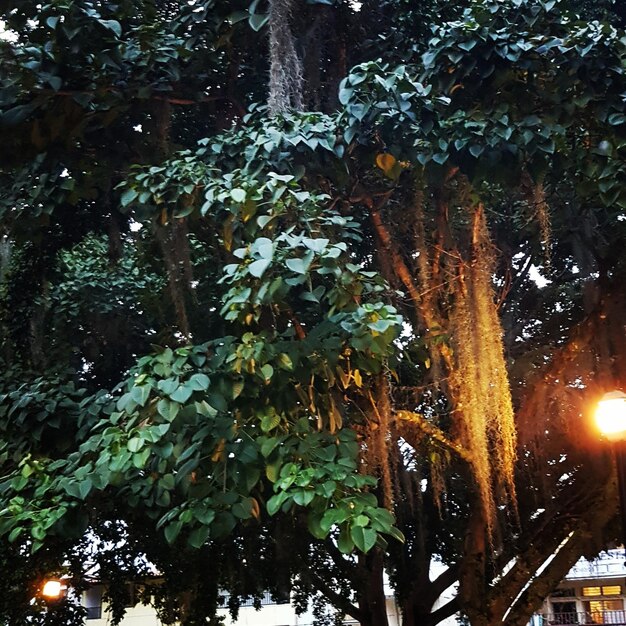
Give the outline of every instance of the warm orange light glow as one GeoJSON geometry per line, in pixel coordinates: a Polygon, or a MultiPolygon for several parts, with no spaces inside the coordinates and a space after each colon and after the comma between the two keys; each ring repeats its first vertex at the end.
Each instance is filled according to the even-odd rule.
{"type": "Polygon", "coordinates": [[[611,441],[626,440],[626,394],[620,391],[614,391],[604,395],[598,404],[595,414],[595,421],[601,433],[605,435],[611,441]]]}
{"type": "Polygon", "coordinates": [[[62,594],[63,588],[61,581],[57,580],[49,580],[44,583],[41,593],[43,597],[47,599],[56,599],[60,598],[62,594]]]}

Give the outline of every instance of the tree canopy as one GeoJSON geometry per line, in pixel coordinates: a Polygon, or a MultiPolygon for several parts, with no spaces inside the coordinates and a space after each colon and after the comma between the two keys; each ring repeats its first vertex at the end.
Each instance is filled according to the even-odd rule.
{"type": "Polygon", "coordinates": [[[405,626],[432,625],[459,611],[473,625],[522,625],[581,554],[592,555],[617,536],[615,482],[609,456],[590,426],[589,409],[602,392],[623,386],[625,373],[626,45],[622,15],[609,3],[513,0],[402,2],[160,0],[0,2],[0,123],[5,147],[0,157],[0,361],[0,560],[12,577],[1,580],[0,621],[48,625],[82,623],[73,595],[52,608],[33,600],[44,576],[65,575],[78,592],[97,579],[106,583],[115,622],[124,615],[126,583],[135,582],[165,623],[219,624],[216,610],[224,601],[235,615],[242,599],[291,591],[299,605],[314,601],[320,625],[348,614],[365,626],[386,625],[383,573],[391,578],[405,626]],[[455,583],[459,592],[434,611],[440,594],[455,583]],[[446,566],[437,578],[429,577],[434,558],[446,566]],[[323,603],[333,605],[337,618],[324,614],[323,603]]]}

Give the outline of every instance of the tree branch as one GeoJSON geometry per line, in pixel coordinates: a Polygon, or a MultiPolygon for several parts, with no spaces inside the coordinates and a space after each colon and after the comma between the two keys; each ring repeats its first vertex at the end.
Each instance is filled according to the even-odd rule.
{"type": "Polygon", "coordinates": [[[303,569],[302,573],[317,590],[330,600],[332,604],[344,613],[349,615],[359,622],[364,621],[364,616],[363,612],[345,597],[334,590],[327,581],[322,578],[307,566],[303,569]]]}
{"type": "Polygon", "coordinates": [[[429,624],[434,625],[438,624],[442,621],[458,612],[461,607],[457,596],[456,596],[434,611],[429,616],[429,624]]]}
{"type": "Polygon", "coordinates": [[[383,247],[390,257],[394,271],[407,290],[416,310],[419,311],[421,306],[421,298],[408,268],[406,264],[397,250],[397,246],[393,245],[392,238],[388,230],[382,221],[380,213],[380,206],[372,209],[370,216],[374,227],[383,247]]]}
{"type": "Polygon", "coordinates": [[[412,426],[418,429],[422,433],[433,439],[454,453],[468,464],[472,463],[470,453],[461,445],[449,439],[443,431],[428,421],[420,414],[404,410],[397,410],[395,415],[399,421],[400,426],[404,425],[407,427],[412,426]]]}
{"type": "Polygon", "coordinates": [[[438,598],[442,593],[458,580],[458,567],[454,565],[449,567],[436,578],[431,583],[432,590],[433,594],[436,594],[434,599],[438,598]]]}

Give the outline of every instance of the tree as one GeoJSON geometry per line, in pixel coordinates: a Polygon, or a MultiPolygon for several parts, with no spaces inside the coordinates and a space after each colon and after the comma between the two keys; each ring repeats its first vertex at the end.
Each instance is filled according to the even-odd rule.
{"type": "MultiPolygon", "coordinates": [[[[109,588],[116,620],[123,614],[123,583],[140,579],[165,622],[213,623],[222,591],[235,613],[241,598],[294,588],[300,602],[318,594],[365,625],[385,625],[383,570],[390,572],[406,626],[434,623],[460,610],[475,624],[522,624],[575,560],[614,538],[615,488],[608,459],[591,442],[584,401],[624,381],[624,138],[623,34],[610,24],[577,21],[552,1],[474,2],[404,54],[404,39],[423,36],[424,18],[437,2],[416,11],[402,5],[391,33],[379,19],[393,3],[374,9],[314,3],[299,16],[290,3],[87,2],[1,3],[10,37],[2,43],[2,119],[9,151],[3,157],[3,293],[2,496],[3,566],[16,571],[5,616],[27,615],[38,575],[64,568],[80,590],[94,566],[109,588]],[[362,62],[380,32],[385,61],[364,61],[348,72],[335,96],[329,93],[348,66],[348,35],[363,35],[349,53],[362,62]],[[262,36],[268,23],[271,67],[247,40],[262,36]],[[438,596],[458,581],[456,598],[433,613],[438,596]],[[428,577],[433,557],[450,566],[436,581],[428,577]],[[552,282],[542,288],[530,276],[533,267],[552,282]],[[309,102],[322,112],[290,111],[309,102]],[[272,116],[261,106],[247,103],[267,98],[272,116]],[[270,70],[269,95],[260,76],[270,70]],[[326,41],[324,28],[343,36],[326,41]],[[220,565],[206,577],[206,562],[220,565]]],[[[69,623],[64,604],[39,616],[43,623],[69,623]]]]}

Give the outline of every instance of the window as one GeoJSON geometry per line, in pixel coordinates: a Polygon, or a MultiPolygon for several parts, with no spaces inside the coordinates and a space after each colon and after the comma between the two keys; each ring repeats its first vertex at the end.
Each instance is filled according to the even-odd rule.
{"type": "Polygon", "coordinates": [[[599,586],[596,586],[592,587],[583,587],[582,590],[583,596],[587,597],[592,596],[600,596],[601,594],[601,587],[599,586]]]}
{"type": "Polygon", "coordinates": [[[591,618],[591,622],[595,624],[614,624],[623,623],[624,613],[623,599],[615,600],[592,600],[584,602],[585,612],[591,618]]]}
{"type": "Polygon", "coordinates": [[[576,610],[576,605],[575,601],[557,601],[559,602],[552,601],[552,611],[553,613],[551,623],[560,625],[569,624],[578,624],[578,616],[576,610]]]}
{"type": "Polygon", "coordinates": [[[583,587],[582,592],[583,596],[587,597],[604,596],[610,596],[619,595],[622,593],[622,589],[620,585],[613,585],[609,586],[599,586],[583,587]]]}
{"type": "Polygon", "coordinates": [[[102,587],[93,587],[85,590],[83,597],[83,602],[86,609],[86,617],[88,620],[95,619],[101,619],[102,613],[102,587]]]}
{"type": "Polygon", "coordinates": [[[557,598],[564,598],[562,597],[571,598],[576,598],[576,593],[575,588],[560,588],[553,591],[550,597],[557,598]]]}

